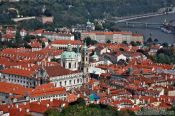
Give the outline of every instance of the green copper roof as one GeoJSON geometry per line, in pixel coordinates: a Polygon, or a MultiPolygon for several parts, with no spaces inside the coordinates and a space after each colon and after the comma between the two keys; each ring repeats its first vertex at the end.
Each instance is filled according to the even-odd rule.
{"type": "Polygon", "coordinates": [[[94,56],[93,54],[92,58],[98,58],[98,54],[97,56],[96,52],[94,52],[94,56]]]}
{"type": "Polygon", "coordinates": [[[75,52],[71,51],[66,51],[62,53],[61,58],[64,59],[76,59],[77,58],[77,54],[75,52]]]}

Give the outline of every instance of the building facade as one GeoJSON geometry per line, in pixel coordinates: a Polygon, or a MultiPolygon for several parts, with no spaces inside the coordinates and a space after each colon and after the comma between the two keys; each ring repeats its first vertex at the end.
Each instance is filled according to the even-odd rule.
{"type": "Polygon", "coordinates": [[[84,39],[88,37],[89,37],[93,40],[95,40],[100,43],[106,43],[107,41],[111,41],[113,43],[122,43],[123,41],[127,41],[125,42],[130,43],[132,41],[138,42],[136,41],[143,43],[143,35],[136,34],[138,35],[131,33],[133,32],[82,32],[81,34],[81,38],[84,39]]]}

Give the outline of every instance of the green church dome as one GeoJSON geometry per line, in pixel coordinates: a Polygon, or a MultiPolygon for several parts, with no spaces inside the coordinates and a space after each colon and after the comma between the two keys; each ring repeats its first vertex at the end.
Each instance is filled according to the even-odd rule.
{"type": "Polygon", "coordinates": [[[73,50],[72,52],[72,47],[69,43],[68,45],[68,51],[63,52],[61,55],[61,59],[74,59],[78,58],[78,56],[73,50]]]}
{"type": "Polygon", "coordinates": [[[91,57],[95,59],[98,58],[98,54],[97,56],[96,52],[93,53],[95,54],[91,57]]]}
{"type": "Polygon", "coordinates": [[[78,57],[76,53],[72,51],[66,51],[62,53],[61,58],[64,59],[76,59],[78,57]]]}

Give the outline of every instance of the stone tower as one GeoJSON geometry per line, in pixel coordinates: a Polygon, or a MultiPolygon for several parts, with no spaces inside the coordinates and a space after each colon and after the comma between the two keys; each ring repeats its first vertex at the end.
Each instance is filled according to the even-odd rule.
{"type": "Polygon", "coordinates": [[[81,71],[83,72],[84,76],[84,81],[85,83],[88,82],[89,78],[88,80],[88,76],[89,62],[89,57],[88,48],[86,44],[86,41],[82,48],[81,55],[82,58],[80,59],[82,60],[81,63],[81,71]]]}

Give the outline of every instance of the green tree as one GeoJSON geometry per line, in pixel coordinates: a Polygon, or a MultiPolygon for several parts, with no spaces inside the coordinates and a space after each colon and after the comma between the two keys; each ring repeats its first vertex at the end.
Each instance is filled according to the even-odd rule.
{"type": "Polygon", "coordinates": [[[98,43],[96,40],[93,40],[89,37],[88,37],[84,39],[84,43],[85,41],[88,46],[90,45],[94,45],[98,43]]]}
{"type": "Polygon", "coordinates": [[[45,44],[46,43],[42,42],[42,48],[45,48],[45,44]]]}
{"type": "Polygon", "coordinates": [[[158,43],[158,39],[154,39],[154,42],[157,43],[158,43]]]}
{"type": "Polygon", "coordinates": [[[133,46],[137,46],[137,43],[133,41],[132,41],[129,43],[133,46]]]}
{"type": "Polygon", "coordinates": [[[128,44],[127,41],[123,41],[122,43],[124,44],[128,44]]]}
{"type": "Polygon", "coordinates": [[[126,51],[122,48],[119,48],[120,51],[126,51]]]}
{"type": "Polygon", "coordinates": [[[19,28],[21,29],[34,30],[42,28],[44,28],[44,24],[43,24],[39,21],[37,19],[34,19],[30,20],[26,20],[20,23],[19,28]]]}
{"type": "Polygon", "coordinates": [[[162,44],[163,46],[164,47],[168,47],[168,42],[167,44],[166,42],[162,44]]]}
{"type": "Polygon", "coordinates": [[[147,43],[152,43],[153,41],[151,37],[150,36],[147,40],[147,43]]]}
{"type": "Polygon", "coordinates": [[[111,43],[111,40],[107,40],[106,43],[111,43]]]}

